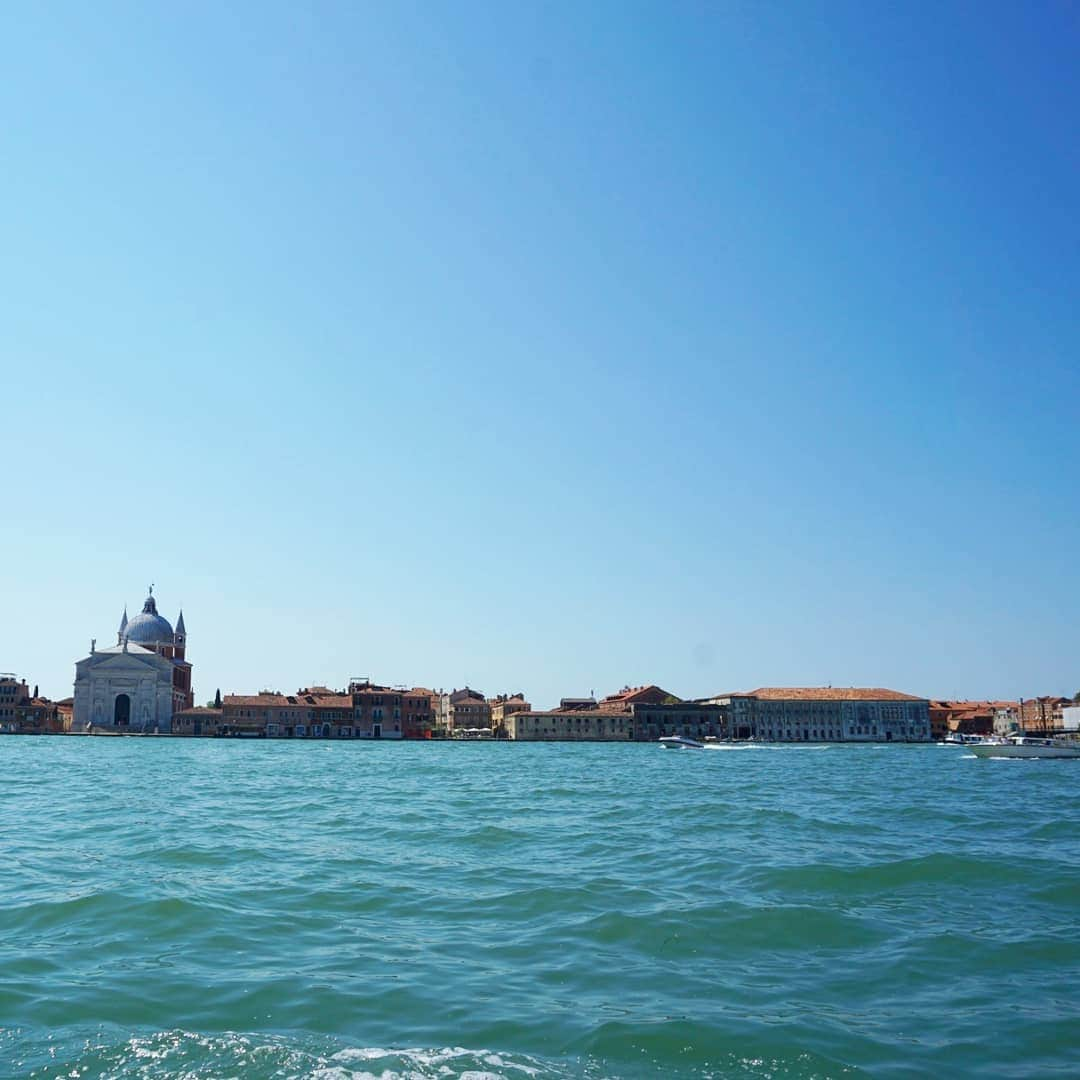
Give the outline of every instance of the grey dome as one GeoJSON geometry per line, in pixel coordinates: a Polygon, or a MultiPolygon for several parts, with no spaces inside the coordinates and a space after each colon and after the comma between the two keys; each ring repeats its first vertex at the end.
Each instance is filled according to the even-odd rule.
{"type": "Polygon", "coordinates": [[[128,620],[123,636],[130,642],[141,645],[173,644],[174,640],[173,628],[166,619],[157,614],[155,599],[150,595],[145,602],[141,613],[128,620]]]}

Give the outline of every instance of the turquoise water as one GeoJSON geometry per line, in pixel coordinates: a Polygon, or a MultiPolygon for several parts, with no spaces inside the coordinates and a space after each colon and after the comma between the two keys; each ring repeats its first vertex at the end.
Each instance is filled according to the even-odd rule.
{"type": "Polygon", "coordinates": [[[0,1076],[427,1078],[945,1076],[1080,1076],[1080,762],[977,761],[959,749],[932,747],[788,747],[670,753],[652,746],[427,744],[398,745],[0,737],[0,1076]]]}

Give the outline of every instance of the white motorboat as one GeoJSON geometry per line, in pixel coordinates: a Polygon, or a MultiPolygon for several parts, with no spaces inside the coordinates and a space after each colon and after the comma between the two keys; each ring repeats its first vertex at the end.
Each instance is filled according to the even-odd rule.
{"type": "Polygon", "coordinates": [[[680,735],[662,737],[658,740],[660,745],[666,749],[705,749],[704,744],[688,737],[680,735]]]}
{"type": "Polygon", "coordinates": [[[986,742],[970,745],[969,749],[979,758],[1080,758],[1080,742],[1060,738],[1016,735],[999,742],[986,742]]]}
{"type": "Polygon", "coordinates": [[[998,744],[1005,741],[1005,737],[993,734],[989,735],[952,733],[936,745],[947,746],[970,747],[982,744],[998,744]]]}

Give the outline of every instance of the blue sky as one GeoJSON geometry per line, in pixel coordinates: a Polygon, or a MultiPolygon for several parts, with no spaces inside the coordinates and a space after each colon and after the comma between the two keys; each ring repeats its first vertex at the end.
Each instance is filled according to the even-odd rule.
{"type": "Polygon", "coordinates": [[[199,700],[225,690],[343,683],[354,673],[399,683],[525,691],[535,703],[652,680],[686,696],[763,685],[883,685],[930,696],[1023,696],[1080,689],[1080,187],[1078,13],[1065,4],[619,4],[499,4],[21,5],[0,12],[4,106],[0,147],[0,351],[7,408],[0,433],[6,483],[0,664],[62,697],[91,638],[111,640],[124,602],[137,611],[150,580],[169,619],[183,603],[199,700]]]}

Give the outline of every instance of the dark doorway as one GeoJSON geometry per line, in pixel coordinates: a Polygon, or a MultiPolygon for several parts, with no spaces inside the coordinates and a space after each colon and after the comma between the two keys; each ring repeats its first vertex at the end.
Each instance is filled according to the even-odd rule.
{"type": "Polygon", "coordinates": [[[116,697],[114,708],[114,725],[117,727],[128,727],[130,720],[131,703],[128,694],[121,694],[116,697]]]}

